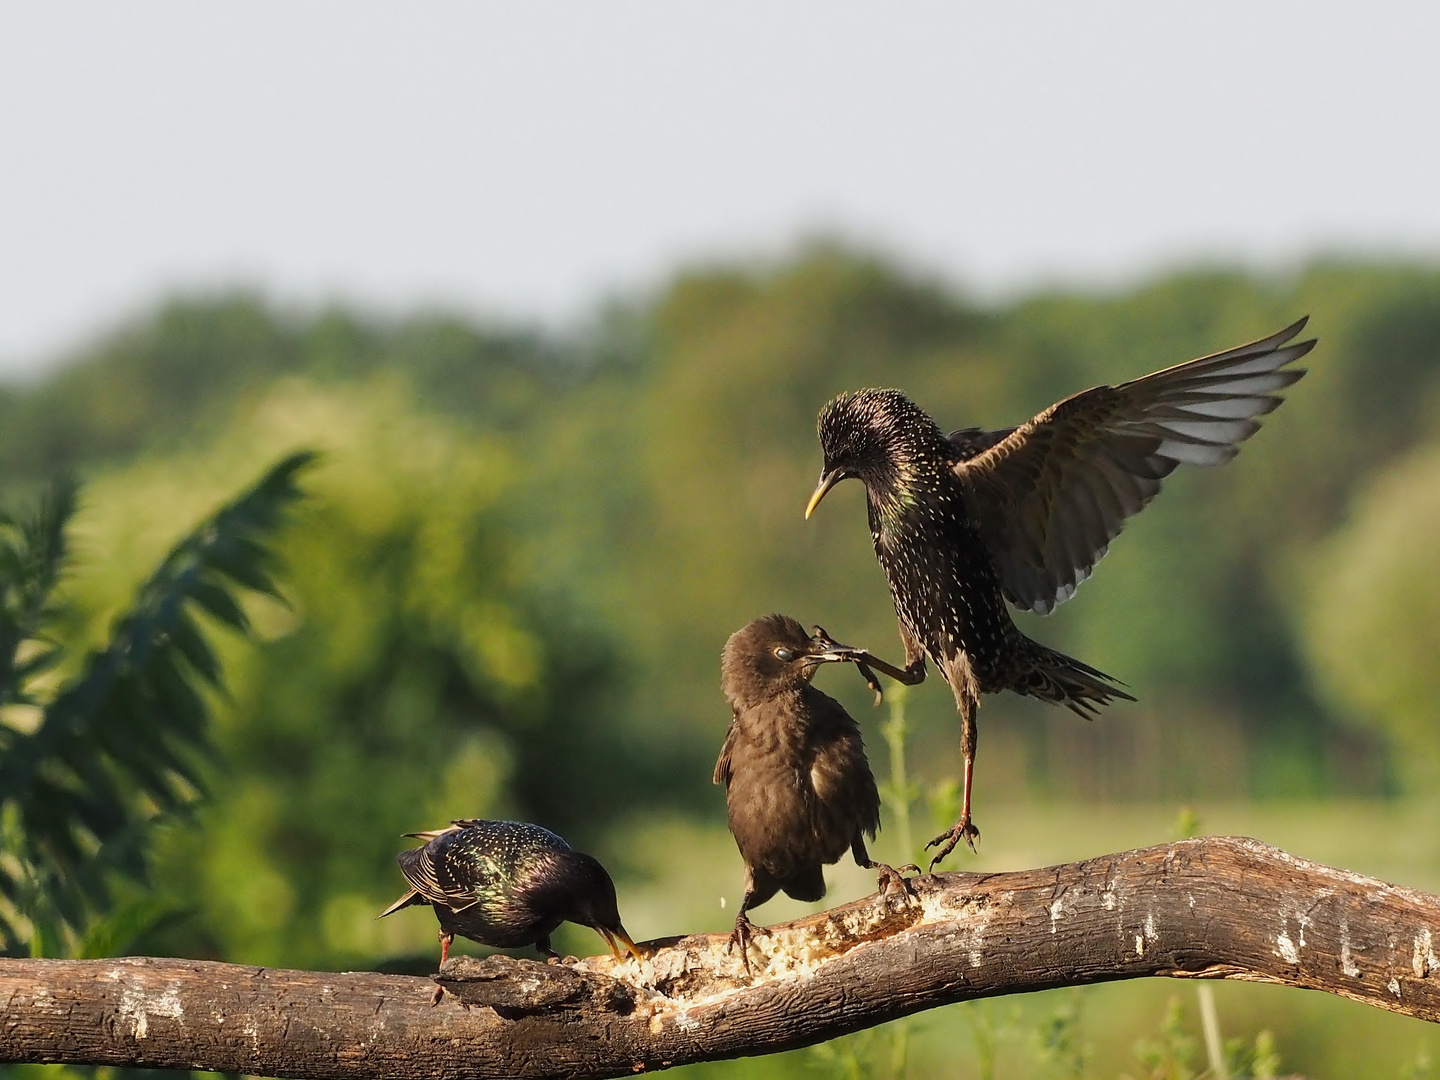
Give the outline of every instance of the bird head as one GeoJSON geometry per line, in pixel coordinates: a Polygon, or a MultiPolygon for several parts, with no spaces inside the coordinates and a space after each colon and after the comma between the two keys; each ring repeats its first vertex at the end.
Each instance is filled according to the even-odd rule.
{"type": "Polygon", "coordinates": [[[816,423],[823,454],[822,474],[804,512],[807,519],[832,486],[847,478],[861,478],[873,496],[902,484],[912,471],[928,460],[945,458],[945,437],[938,425],[901,391],[892,389],[864,389],[839,395],[823,407],[816,423]]]}
{"type": "Polygon", "coordinates": [[[638,961],[643,961],[644,956],[621,924],[613,880],[600,862],[591,856],[580,852],[568,851],[556,857],[555,878],[559,912],[563,919],[595,929],[605,941],[615,959],[622,959],[621,944],[638,961]]]}
{"type": "Polygon", "coordinates": [[[853,648],[837,643],[821,632],[811,635],[793,618],[777,613],[751,621],[728,639],[722,655],[722,684],[727,698],[734,708],[747,708],[787,690],[793,690],[808,682],[821,664],[851,660],[857,652],[853,648]]]}

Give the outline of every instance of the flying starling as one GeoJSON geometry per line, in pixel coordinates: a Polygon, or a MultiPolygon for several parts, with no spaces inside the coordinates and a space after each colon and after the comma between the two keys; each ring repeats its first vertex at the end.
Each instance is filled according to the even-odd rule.
{"type": "Polygon", "coordinates": [[[1305,371],[1285,367],[1311,350],[1314,339],[1290,344],[1308,320],[1304,319],[1270,337],[1114,386],[1097,386],[1052,405],[1018,428],[990,431],[970,427],[948,434],[898,389],[867,389],[840,395],[821,409],[817,425],[824,458],[821,478],[805,510],[807,519],[833,485],[854,476],[864,481],[873,546],[889,584],[906,653],[904,670],[871,658],[870,665],[911,685],[925,679],[927,657],[937,665],[953,692],[962,718],[963,800],[959,821],[926,846],[939,846],[932,868],[963,839],[973,848],[979,833],[971,819],[970,794],[976,739],[975,714],[981,694],[1009,690],[1065,706],[1088,719],[1112,699],[1132,700],[1107,674],[1029,639],[1014,626],[1005,602],[1045,615],[1074,594],[1129,518],[1152,500],[1164,478],[1181,463],[1211,466],[1227,462],[1281,400],[1277,392],[1295,383],[1305,371]]]}
{"type": "Polygon", "coordinates": [[[878,871],[881,885],[902,880],[897,870],[870,860],[864,838],[873,838],[880,825],[880,797],[865,755],[860,729],[842,705],[810,684],[813,674],[822,663],[869,659],[864,651],[836,644],[818,626],[813,637],[795,619],[777,614],[754,620],[727,639],[722,658],[722,686],[734,714],[712,778],[726,789],[729,826],[745,863],[744,891],[730,946],[738,945],[748,971],[748,939],[754,928],[746,913],[781,891],[800,901],[818,901],[826,892],[822,866],[837,862],[849,850],[859,866],[878,871]]]}
{"type": "Polygon", "coordinates": [[[573,850],[561,837],[539,826],[521,822],[461,818],[443,829],[405,834],[426,841],[424,846],[399,853],[397,860],[411,890],[381,913],[381,918],[409,905],[431,904],[440,923],[441,966],[456,934],[489,946],[511,948],[533,945],[545,956],[558,959],[549,936],[564,920],[591,927],[603,937],[615,958],[621,957],[617,941],[639,960],[642,955],[620,922],[613,879],[594,857],[573,850]]]}

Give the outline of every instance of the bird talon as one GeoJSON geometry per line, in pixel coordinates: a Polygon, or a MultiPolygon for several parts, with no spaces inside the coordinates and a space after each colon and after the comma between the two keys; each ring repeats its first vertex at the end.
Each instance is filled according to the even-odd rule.
{"type": "Polygon", "coordinates": [[[897,868],[886,864],[874,863],[871,868],[877,871],[877,892],[886,896],[902,893],[908,897],[914,897],[915,893],[911,881],[903,876],[907,870],[919,875],[920,869],[916,864],[907,864],[897,868]]]}
{"type": "Polygon", "coordinates": [[[939,845],[940,849],[930,863],[930,869],[933,873],[934,867],[950,854],[963,838],[973,853],[977,853],[976,842],[980,837],[980,831],[967,817],[947,831],[938,835],[926,844],[926,850],[939,845]]]}
{"type": "Polygon", "coordinates": [[[748,952],[751,938],[756,933],[764,933],[764,929],[754,925],[742,912],[737,918],[734,928],[729,936],[726,948],[727,954],[732,953],[737,943],[739,944],[741,961],[747,975],[752,973],[748,952]]]}

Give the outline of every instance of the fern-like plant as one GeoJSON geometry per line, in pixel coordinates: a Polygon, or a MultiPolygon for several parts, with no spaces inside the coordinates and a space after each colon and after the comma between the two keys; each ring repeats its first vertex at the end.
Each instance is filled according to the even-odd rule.
{"type": "Polygon", "coordinates": [[[62,660],[62,651],[46,630],[55,618],[54,594],[66,565],[66,526],[76,507],[76,485],[68,479],[57,482],[30,518],[0,513],[0,852],[0,953],[11,955],[47,951],[59,937],[78,934],[109,902],[108,882],[117,872],[138,880],[145,873],[145,829],[160,817],[184,812],[203,792],[202,765],[211,751],[204,688],[221,689],[221,668],[195,616],[201,612],[244,635],[251,629],[237,596],[245,589],[279,598],[266,543],[286,510],[300,495],[296,477],[314,456],[297,452],[274,465],[255,485],[224,506],[176,545],[140,589],[133,607],[116,621],[107,646],[86,656],[77,673],[46,693],[35,687],[62,660]]]}

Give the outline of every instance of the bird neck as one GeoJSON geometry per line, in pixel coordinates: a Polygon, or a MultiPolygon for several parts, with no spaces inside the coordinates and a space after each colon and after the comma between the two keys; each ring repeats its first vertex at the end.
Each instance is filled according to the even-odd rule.
{"type": "Polygon", "coordinates": [[[894,456],[882,465],[860,472],[865,485],[872,526],[883,532],[891,532],[900,527],[906,517],[924,506],[933,504],[935,498],[944,491],[950,466],[944,458],[928,455],[894,456]]]}
{"type": "Polygon", "coordinates": [[[806,681],[783,683],[736,715],[747,738],[760,745],[771,744],[802,744],[806,738],[816,696],[822,694],[806,681]]]}
{"type": "Polygon", "coordinates": [[[590,902],[596,889],[593,871],[575,852],[549,853],[532,871],[526,892],[526,902],[536,915],[548,920],[577,922],[583,925],[591,925],[590,902]]]}

